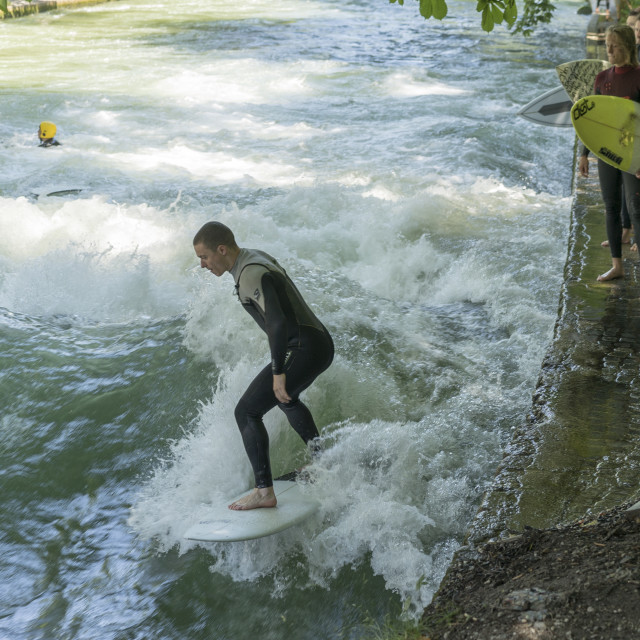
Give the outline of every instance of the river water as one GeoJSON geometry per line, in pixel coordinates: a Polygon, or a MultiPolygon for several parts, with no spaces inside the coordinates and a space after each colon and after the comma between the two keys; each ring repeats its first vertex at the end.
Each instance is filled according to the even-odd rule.
{"type": "MultiPolygon", "coordinates": [[[[553,23],[530,39],[481,32],[474,2],[453,2],[445,22],[423,22],[413,1],[401,6],[357,0],[248,0],[244,3],[137,0],[48,13],[0,23],[0,397],[1,401],[0,638],[21,639],[299,639],[371,637],[387,618],[417,616],[429,602],[490,481],[512,429],[523,421],[555,321],[569,225],[573,132],[538,126],[515,117],[518,106],[558,84],[553,66],[583,56],[586,17],[576,15],[577,4],[560,3],[553,23]],[[190,241],[201,224],[213,218],[232,226],[241,246],[260,248],[278,257],[336,338],[336,362],[305,394],[322,432],[324,453],[309,469],[314,481],[304,489],[322,503],[318,515],[298,527],[260,541],[200,546],[181,537],[212,501],[234,495],[249,485],[251,475],[233,418],[233,407],[252,375],[268,361],[267,341],[233,297],[230,275],[218,279],[199,269],[190,241]],[[41,119],[56,122],[61,147],[38,149],[35,132],[41,119]]],[[[277,413],[268,416],[274,470],[277,475],[308,462],[304,447],[277,413]]]]}

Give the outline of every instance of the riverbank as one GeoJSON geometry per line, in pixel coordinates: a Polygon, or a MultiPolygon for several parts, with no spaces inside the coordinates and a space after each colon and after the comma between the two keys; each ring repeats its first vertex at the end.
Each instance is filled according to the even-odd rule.
{"type": "Polygon", "coordinates": [[[8,3],[8,12],[6,13],[0,10],[0,19],[5,19],[21,17],[28,15],[65,8],[73,8],[74,6],[99,4],[113,0],[34,0],[30,2],[27,0],[19,0],[15,2],[8,3]]]}
{"type": "Polygon", "coordinates": [[[445,583],[424,613],[425,633],[429,640],[511,640],[515,638],[549,640],[624,640],[635,637],[640,626],[640,583],[637,570],[640,545],[640,510],[628,511],[626,504],[564,526],[541,529],[528,528],[520,534],[485,545],[470,557],[460,552],[450,568],[445,583]]]}
{"type": "Polygon", "coordinates": [[[596,167],[592,165],[588,181],[576,177],[567,262],[554,339],[545,359],[529,417],[516,432],[469,533],[466,546],[455,557],[432,603],[424,610],[425,635],[432,640],[503,640],[513,638],[622,640],[634,636],[640,626],[640,583],[637,568],[640,552],[640,516],[626,511],[639,498],[640,374],[640,256],[624,249],[625,279],[604,284],[597,283],[596,275],[609,267],[609,252],[599,245],[605,236],[603,212],[598,188],[596,167]]]}
{"type": "Polygon", "coordinates": [[[601,284],[595,278],[610,267],[609,251],[600,245],[606,234],[596,166],[592,161],[588,180],[574,176],[570,237],[554,337],[541,369],[529,416],[515,429],[503,460],[469,532],[466,547],[457,554],[424,617],[428,638],[454,640],[524,638],[590,638],[605,640],[633,637],[640,625],[640,581],[636,578],[640,546],[640,518],[625,512],[640,497],[640,262],[638,254],[624,248],[625,278],[601,284]]]}

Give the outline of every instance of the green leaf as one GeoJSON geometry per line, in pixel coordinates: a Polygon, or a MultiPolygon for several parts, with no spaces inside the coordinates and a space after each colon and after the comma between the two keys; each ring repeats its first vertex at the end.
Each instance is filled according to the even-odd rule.
{"type": "Polygon", "coordinates": [[[433,14],[435,18],[439,20],[443,20],[446,16],[448,12],[448,8],[446,0],[433,0],[433,14]]]}
{"type": "Polygon", "coordinates": [[[501,24],[503,20],[503,12],[494,4],[491,9],[492,9],[492,16],[495,24],[501,24]]]}
{"type": "Polygon", "coordinates": [[[9,12],[8,11],[7,0],[0,0],[0,10],[2,10],[5,14],[9,12]]]}
{"type": "Polygon", "coordinates": [[[477,4],[477,6],[476,10],[479,12],[480,12],[488,5],[489,1],[490,0],[479,0],[477,4]]]}
{"type": "Polygon", "coordinates": [[[508,3],[505,9],[504,14],[504,18],[508,25],[511,26],[514,24],[517,18],[517,7],[515,1],[508,3]]]}
{"type": "Polygon", "coordinates": [[[420,0],[420,14],[426,19],[427,19],[433,16],[432,0],[420,0]]]}
{"type": "Polygon", "coordinates": [[[487,32],[491,32],[494,27],[494,22],[492,14],[490,7],[487,6],[483,9],[482,14],[482,29],[487,32]]]}
{"type": "Polygon", "coordinates": [[[432,8],[432,4],[431,0],[419,0],[419,4],[420,14],[426,19],[430,18],[433,14],[432,8]]]}

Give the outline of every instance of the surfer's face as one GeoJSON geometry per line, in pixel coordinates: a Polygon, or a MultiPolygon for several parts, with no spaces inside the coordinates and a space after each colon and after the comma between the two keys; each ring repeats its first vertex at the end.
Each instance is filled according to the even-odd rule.
{"type": "Polygon", "coordinates": [[[606,37],[607,54],[610,63],[616,66],[623,66],[629,64],[630,60],[630,56],[628,51],[622,44],[616,34],[611,34],[606,37]]]}
{"type": "Polygon", "coordinates": [[[223,244],[219,246],[215,252],[203,244],[195,244],[194,249],[197,256],[200,260],[200,266],[208,270],[216,276],[220,276],[228,270],[228,267],[226,257],[226,248],[223,244]]]}

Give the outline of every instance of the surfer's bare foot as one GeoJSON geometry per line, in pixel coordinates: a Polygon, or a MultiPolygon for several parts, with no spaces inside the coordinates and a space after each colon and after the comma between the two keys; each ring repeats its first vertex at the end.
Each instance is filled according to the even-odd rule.
{"type": "Polygon", "coordinates": [[[609,271],[597,277],[597,281],[603,282],[624,277],[624,272],[621,268],[617,267],[613,267],[609,271]]]}
{"type": "MultiPolygon", "coordinates": [[[[625,229],[623,230],[622,239],[622,244],[630,244],[631,236],[631,229],[625,229]]],[[[609,247],[610,245],[609,241],[608,240],[604,240],[601,244],[602,247],[609,247]]],[[[633,247],[631,247],[632,252],[633,251],[638,249],[633,249],[633,247]]]]}
{"type": "Polygon", "coordinates": [[[635,243],[630,247],[630,251],[635,252],[639,251],[638,250],[638,246],[637,243],[635,243]]]}
{"type": "Polygon", "coordinates": [[[255,488],[252,492],[229,505],[229,509],[234,510],[250,510],[260,508],[273,508],[278,503],[272,486],[267,488],[255,488]]]}

